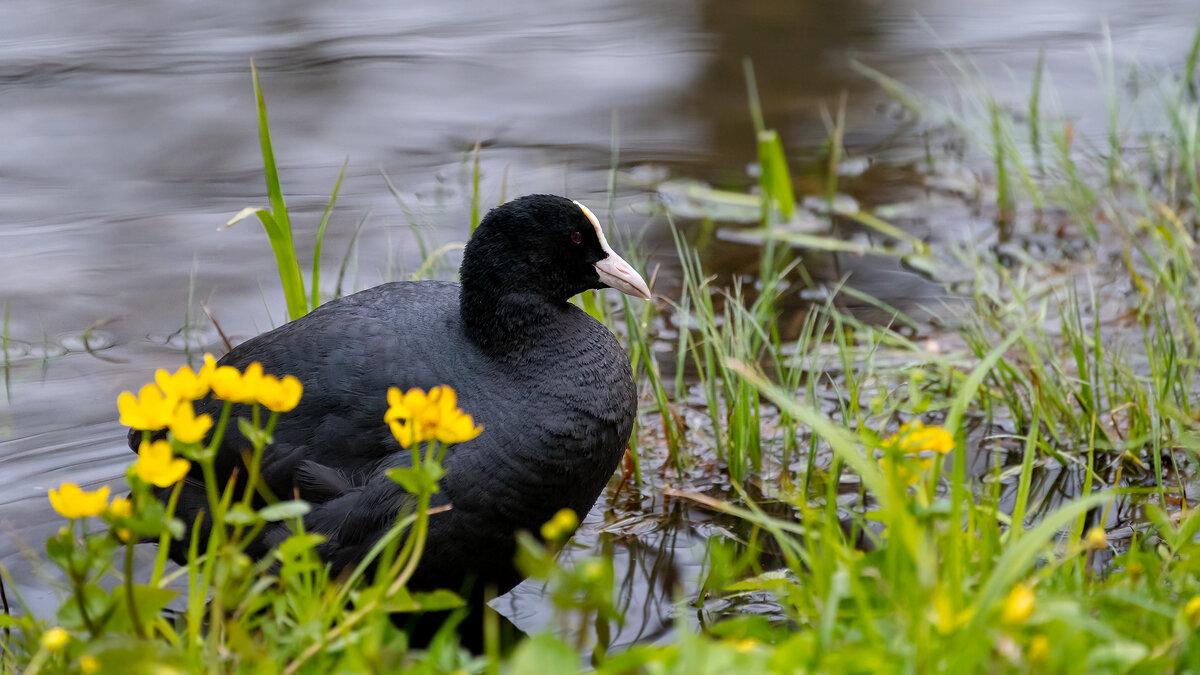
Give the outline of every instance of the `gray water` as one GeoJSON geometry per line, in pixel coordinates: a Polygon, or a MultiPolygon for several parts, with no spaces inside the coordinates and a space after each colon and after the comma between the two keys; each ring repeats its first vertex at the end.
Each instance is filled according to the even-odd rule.
{"type": "MultiPolygon", "coordinates": [[[[521,193],[549,191],[582,200],[625,233],[641,233],[646,188],[624,180],[610,215],[606,196],[614,143],[623,171],[655,164],[661,174],[743,185],[754,151],[741,60],[752,58],[768,124],[778,129],[797,163],[815,157],[826,133],[821,114],[847,92],[848,151],[888,162],[916,141],[885,142],[903,126],[895,105],[850,66],[856,59],[946,101],[956,98],[943,48],[970,58],[1003,101],[1025,100],[1039,50],[1043,49],[1060,108],[1085,133],[1101,133],[1105,123],[1098,66],[1110,47],[1117,63],[1155,67],[1181,64],[1200,14],[1196,0],[956,2],[937,0],[729,3],[716,0],[404,3],[357,2],[80,2],[4,4],[0,6],[0,294],[9,337],[0,415],[0,561],[36,612],[53,608],[53,595],[35,573],[42,540],[61,522],[48,507],[45,491],[64,481],[117,485],[130,456],[116,418],[116,394],[149,380],[155,368],[182,364],[186,350],[222,352],[224,344],[200,308],[205,304],[234,343],[283,321],[283,301],[265,237],[254,221],[218,230],[241,207],[266,205],[249,68],[256,60],[268,103],[276,154],[303,258],[344,158],[350,164],[325,245],[322,288],[331,296],[343,256],[349,260],[343,292],[402,277],[422,261],[413,227],[432,247],[466,237],[471,149],[480,142],[481,197],[485,206],[521,193]],[[399,190],[400,202],[387,191],[385,173],[399,190]],[[357,247],[349,253],[351,234],[361,222],[357,247]]],[[[654,638],[672,625],[668,587],[646,581],[665,565],[684,588],[693,583],[705,529],[691,522],[672,529],[652,521],[603,536],[604,500],[577,537],[579,554],[609,542],[631,617],[616,642],[654,638]]],[[[497,604],[524,629],[540,630],[551,616],[539,588],[528,583],[497,604]]],[[[449,278],[457,261],[451,254],[439,274],[449,278]]]]}

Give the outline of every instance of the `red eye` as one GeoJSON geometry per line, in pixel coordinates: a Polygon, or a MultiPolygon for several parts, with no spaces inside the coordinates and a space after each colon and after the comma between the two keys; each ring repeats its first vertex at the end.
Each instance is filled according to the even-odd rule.
{"type": "Polygon", "coordinates": [[[581,233],[577,231],[572,233],[571,238],[572,242],[576,244],[580,244],[582,240],[581,233]]]}

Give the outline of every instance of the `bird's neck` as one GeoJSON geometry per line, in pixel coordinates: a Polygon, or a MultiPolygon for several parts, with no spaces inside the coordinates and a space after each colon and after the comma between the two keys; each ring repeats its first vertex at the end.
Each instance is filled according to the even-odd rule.
{"type": "Polygon", "coordinates": [[[529,350],[538,346],[554,334],[549,328],[562,319],[563,312],[569,310],[568,303],[559,303],[540,295],[530,293],[508,292],[496,286],[473,290],[464,286],[460,295],[460,312],[466,334],[482,351],[497,359],[519,359],[529,350]]]}

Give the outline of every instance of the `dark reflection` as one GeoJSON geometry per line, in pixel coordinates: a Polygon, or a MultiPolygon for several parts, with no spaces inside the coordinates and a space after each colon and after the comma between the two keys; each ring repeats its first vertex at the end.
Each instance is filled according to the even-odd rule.
{"type": "MultiPolygon", "coordinates": [[[[610,556],[616,546],[625,547],[630,564],[618,580],[617,592],[618,606],[627,621],[624,627],[615,627],[614,637],[623,643],[657,640],[671,630],[672,605],[685,591],[685,583],[677,559],[682,544],[694,544],[688,534],[693,524],[688,521],[686,510],[682,504],[674,503],[669,506],[653,535],[611,534],[601,549],[610,556]],[[634,602],[644,593],[644,600],[634,602]]],[[[685,547],[681,554],[689,558],[691,551],[685,547]]],[[[685,560],[691,565],[695,560],[685,560]]]]}

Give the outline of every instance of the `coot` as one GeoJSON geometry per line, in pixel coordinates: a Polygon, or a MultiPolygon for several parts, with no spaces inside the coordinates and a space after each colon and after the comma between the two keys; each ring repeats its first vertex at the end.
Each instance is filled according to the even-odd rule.
{"type": "MultiPolygon", "coordinates": [[[[262,460],[262,479],[273,494],[285,497],[298,493],[314,504],[304,527],[328,538],[319,551],[335,573],[358,562],[411,501],[411,495],[384,474],[390,468],[411,465],[411,455],[397,443],[384,421],[387,388],[450,386],[458,393],[459,406],[485,429],[478,438],[450,447],[433,506],[451,506],[430,518],[426,551],[409,587],[469,590],[489,586],[503,594],[521,580],[513,562],[517,530],[535,532],[562,507],[586,515],[619,462],[630,436],[636,408],[636,392],[627,355],[609,330],[567,301],[587,289],[611,288],[647,300],[651,294],[640,275],[611,249],[595,216],[580,203],[553,195],[529,195],[490,210],[468,243],[460,270],[461,284],[426,281],[389,283],[329,302],[303,317],[238,345],[218,363],[242,369],[257,361],[268,374],[298,376],[305,390],[297,408],[281,416],[262,460]]],[[[217,476],[223,486],[233,475],[245,476],[242,457],[249,445],[232,422],[217,456],[217,476]]],[[[176,511],[189,527],[207,507],[202,475],[194,464],[176,511]]],[[[247,551],[260,558],[291,533],[281,525],[263,532],[247,551]]],[[[221,401],[198,400],[195,412],[219,415],[221,401]]],[[[171,557],[183,564],[189,537],[172,543],[171,557]]],[[[136,448],[141,432],[130,432],[130,446],[136,448]]],[[[249,415],[244,406],[235,406],[234,415],[249,415]]]]}

